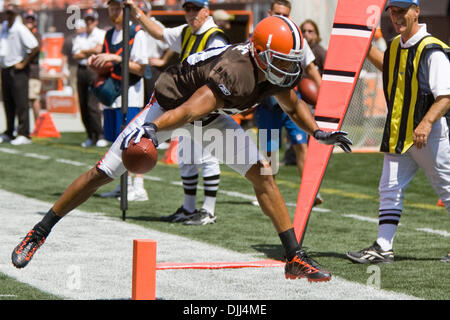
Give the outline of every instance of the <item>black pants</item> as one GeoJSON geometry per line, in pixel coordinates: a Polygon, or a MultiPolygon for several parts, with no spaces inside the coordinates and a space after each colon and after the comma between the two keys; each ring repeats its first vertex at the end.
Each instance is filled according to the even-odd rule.
{"type": "Polygon", "coordinates": [[[96,74],[85,66],[79,65],[77,71],[77,88],[79,99],[80,112],[83,124],[86,130],[87,136],[94,143],[98,140],[103,138],[102,115],[99,105],[99,101],[91,91],[89,87],[93,85],[96,78],[96,74]]]}
{"type": "Polygon", "coordinates": [[[29,66],[21,70],[17,70],[13,67],[9,68],[4,68],[1,70],[2,86],[3,98],[6,117],[6,129],[5,134],[12,138],[14,132],[15,118],[17,115],[18,121],[17,134],[30,138],[29,111],[29,66]]]}

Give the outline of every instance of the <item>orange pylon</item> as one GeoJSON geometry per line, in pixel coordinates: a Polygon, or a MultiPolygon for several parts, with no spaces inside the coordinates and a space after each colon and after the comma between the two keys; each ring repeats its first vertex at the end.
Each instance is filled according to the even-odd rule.
{"type": "Polygon", "coordinates": [[[169,164],[177,164],[178,162],[177,152],[178,144],[178,137],[170,142],[169,148],[166,151],[162,159],[160,160],[164,163],[169,164]]]}
{"type": "Polygon", "coordinates": [[[61,136],[54,123],[50,113],[49,112],[45,112],[40,115],[36,121],[35,127],[33,132],[30,136],[37,137],[43,137],[60,138],[61,136]]]}
{"type": "Polygon", "coordinates": [[[133,242],[133,258],[132,281],[132,300],[156,300],[156,261],[157,245],[156,241],[149,239],[135,239],[133,242]]]}

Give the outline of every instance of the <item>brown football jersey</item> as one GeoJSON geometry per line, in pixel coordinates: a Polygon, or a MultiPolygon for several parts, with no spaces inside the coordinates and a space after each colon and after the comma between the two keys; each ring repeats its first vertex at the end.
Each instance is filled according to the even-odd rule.
{"type": "Polygon", "coordinates": [[[272,84],[268,81],[257,82],[257,72],[258,68],[251,56],[249,43],[245,43],[210,49],[189,56],[183,63],[169,67],[158,79],[155,88],[155,96],[161,107],[167,110],[176,108],[190,98],[193,93],[202,86],[206,85],[224,100],[224,107],[212,113],[236,114],[243,112],[259,103],[266,97],[271,96],[283,90],[287,90],[291,88],[280,87],[272,84]]]}

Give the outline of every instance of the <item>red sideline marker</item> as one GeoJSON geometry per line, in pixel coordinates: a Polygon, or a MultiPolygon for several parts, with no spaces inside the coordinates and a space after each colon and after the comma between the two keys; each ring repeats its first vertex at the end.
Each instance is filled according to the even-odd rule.
{"type": "MultiPolygon", "coordinates": [[[[325,131],[332,131],[340,129],[349,104],[363,63],[386,1],[382,0],[338,0],[329,45],[324,67],[324,71],[317,101],[314,117],[320,128],[325,131]]],[[[319,143],[314,139],[310,139],[300,188],[294,220],[293,224],[298,241],[302,244],[312,207],[324,175],[333,147],[319,143]]]]}

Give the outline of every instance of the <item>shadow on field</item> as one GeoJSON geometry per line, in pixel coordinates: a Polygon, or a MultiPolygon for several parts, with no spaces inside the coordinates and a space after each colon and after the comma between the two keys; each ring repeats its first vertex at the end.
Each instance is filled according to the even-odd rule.
{"type": "Polygon", "coordinates": [[[268,258],[276,260],[284,261],[284,253],[283,249],[281,245],[259,244],[250,246],[253,248],[253,249],[266,255],[267,257],[268,258]]]}
{"type": "MultiPolygon", "coordinates": [[[[239,205],[254,205],[251,203],[253,202],[249,200],[235,201],[221,201],[217,200],[216,203],[219,204],[239,205]]],[[[257,206],[253,206],[256,208],[257,208],[257,206]]]]}
{"type": "Polygon", "coordinates": [[[144,215],[146,216],[141,215],[143,216],[127,216],[127,220],[143,221],[150,222],[164,222],[160,219],[163,217],[159,216],[152,216],[144,215]]]}

